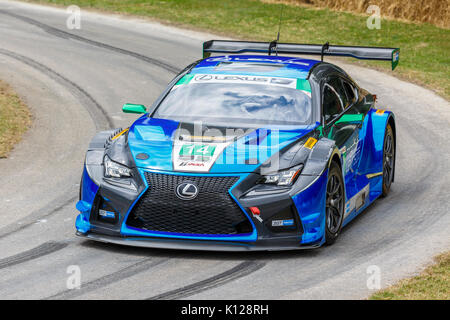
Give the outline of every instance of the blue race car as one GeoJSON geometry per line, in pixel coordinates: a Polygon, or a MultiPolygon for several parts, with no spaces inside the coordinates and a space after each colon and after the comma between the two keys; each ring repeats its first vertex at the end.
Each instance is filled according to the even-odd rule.
{"type": "Polygon", "coordinates": [[[311,248],[335,242],[344,226],[379,197],[387,195],[394,180],[396,140],[396,127],[393,112],[374,108],[376,97],[358,86],[340,67],[322,61],[324,56],[349,56],[361,59],[390,60],[394,69],[399,59],[399,48],[385,48],[293,44],[212,40],[203,44],[204,58],[190,65],[174,78],[148,112],[143,105],[124,104],[123,112],[144,114],[128,128],[100,132],[92,140],[87,151],[80,189],[80,200],[75,207],[81,212],[76,219],[77,235],[88,239],[135,246],[163,248],[210,250],[277,250],[311,248]],[[320,55],[321,61],[277,55],[281,53],[320,55]],[[213,53],[225,53],[225,56],[212,56],[213,53]],[[242,55],[248,51],[254,55],[242,55]]]}

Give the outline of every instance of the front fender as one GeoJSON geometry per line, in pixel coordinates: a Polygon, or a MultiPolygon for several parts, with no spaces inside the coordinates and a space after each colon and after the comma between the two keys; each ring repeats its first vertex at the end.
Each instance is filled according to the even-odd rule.
{"type": "Polygon", "coordinates": [[[339,163],[342,170],[342,159],[339,151],[333,140],[326,138],[321,138],[316,144],[312,150],[307,160],[300,176],[291,191],[291,195],[302,222],[304,233],[302,236],[302,243],[307,244],[316,243],[322,245],[325,240],[325,222],[326,218],[325,207],[328,173],[331,162],[336,159],[339,163]]]}

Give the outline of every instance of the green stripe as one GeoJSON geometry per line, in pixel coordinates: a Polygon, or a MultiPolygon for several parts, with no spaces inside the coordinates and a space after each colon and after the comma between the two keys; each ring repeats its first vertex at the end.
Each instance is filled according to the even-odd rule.
{"type": "Polygon", "coordinates": [[[305,91],[310,92],[311,92],[311,87],[309,81],[304,79],[297,79],[297,82],[296,89],[305,91]]]}
{"type": "Polygon", "coordinates": [[[361,122],[363,119],[363,114],[344,114],[336,123],[336,124],[346,122],[361,122]]]}
{"type": "Polygon", "coordinates": [[[188,84],[192,79],[195,76],[192,74],[188,74],[184,76],[177,82],[176,86],[177,85],[188,84]]]}

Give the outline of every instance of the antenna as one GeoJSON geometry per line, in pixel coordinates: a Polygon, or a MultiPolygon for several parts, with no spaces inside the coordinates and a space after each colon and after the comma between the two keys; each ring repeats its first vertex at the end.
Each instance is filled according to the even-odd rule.
{"type": "Polygon", "coordinates": [[[279,26],[277,35],[277,39],[270,42],[269,47],[268,55],[272,55],[271,54],[273,47],[275,50],[276,56],[278,56],[277,45],[279,41],[280,37],[281,26],[282,18],[283,11],[284,7],[282,4],[280,10],[279,26]]]}

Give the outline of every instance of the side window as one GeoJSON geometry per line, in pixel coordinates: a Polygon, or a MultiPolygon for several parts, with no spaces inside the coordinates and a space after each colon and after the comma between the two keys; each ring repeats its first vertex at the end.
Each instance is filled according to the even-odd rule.
{"type": "Polygon", "coordinates": [[[356,90],[353,85],[352,85],[348,82],[344,80],[343,81],[343,85],[349,101],[352,103],[356,101],[356,90]]]}
{"type": "Polygon", "coordinates": [[[343,111],[342,101],[338,95],[335,89],[328,84],[325,84],[323,91],[323,112],[324,118],[326,123],[331,121],[338,115],[343,111]]]}
{"type": "Polygon", "coordinates": [[[332,77],[328,82],[330,86],[334,88],[340,99],[342,103],[344,109],[345,109],[349,106],[350,102],[348,98],[347,97],[341,78],[337,77],[332,77]]]}

